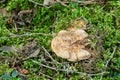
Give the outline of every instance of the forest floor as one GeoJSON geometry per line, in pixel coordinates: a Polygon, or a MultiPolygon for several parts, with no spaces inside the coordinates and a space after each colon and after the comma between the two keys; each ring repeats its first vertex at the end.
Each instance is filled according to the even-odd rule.
{"type": "Polygon", "coordinates": [[[112,0],[111,1],[103,0],[95,0],[97,1],[91,0],[87,1],[83,0],[80,1],[76,0],[56,0],[56,2],[50,2],[50,4],[42,0],[1,0],[0,3],[0,79],[7,80],[120,80],[120,1],[116,1],[112,0]],[[71,62],[65,59],[58,57],[54,52],[51,47],[51,41],[60,30],[66,30],[72,26],[76,26],[75,22],[77,21],[81,23],[83,19],[83,23],[82,25],[86,27],[85,31],[88,33],[91,44],[89,47],[93,52],[97,54],[92,58],[86,60],[82,60],[74,62],[71,62]]]}

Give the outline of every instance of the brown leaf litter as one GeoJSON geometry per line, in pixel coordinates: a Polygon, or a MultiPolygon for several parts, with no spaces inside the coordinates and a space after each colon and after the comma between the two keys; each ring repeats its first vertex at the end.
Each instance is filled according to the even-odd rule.
{"type": "Polygon", "coordinates": [[[21,55],[21,59],[24,60],[32,58],[37,57],[37,56],[39,53],[41,48],[39,47],[38,46],[37,41],[35,40],[30,44],[26,44],[24,47],[17,50],[17,54],[18,52],[20,57],[21,55]]]}
{"type": "Polygon", "coordinates": [[[28,58],[29,59],[33,58],[38,57],[39,54],[41,49],[38,45],[36,40],[33,40],[30,44],[26,44],[24,47],[16,49],[15,47],[14,50],[14,54],[15,52],[17,56],[13,57],[9,57],[6,61],[10,63],[10,67],[11,67],[18,70],[20,72],[18,73],[25,74],[29,74],[29,71],[25,69],[24,69],[22,65],[24,64],[24,60],[25,62],[28,58]]]}
{"type": "Polygon", "coordinates": [[[26,26],[31,24],[31,22],[33,19],[36,13],[36,9],[34,7],[33,9],[25,10],[13,10],[10,15],[9,17],[8,15],[8,21],[7,22],[9,26],[9,27],[13,27],[13,24],[15,28],[19,28],[21,26],[26,26]]]}
{"type": "Polygon", "coordinates": [[[1,15],[4,16],[6,19],[7,17],[7,23],[9,27],[13,27],[14,24],[14,27],[19,28],[19,26],[24,25],[24,26],[27,25],[31,24],[32,19],[33,19],[36,14],[36,9],[34,8],[27,10],[23,10],[15,9],[17,10],[12,10],[11,13],[6,10],[8,9],[4,8],[0,8],[0,17],[1,15]]]}
{"type": "Polygon", "coordinates": [[[4,8],[0,8],[0,17],[2,15],[6,15],[7,14],[7,10],[4,8]]]}

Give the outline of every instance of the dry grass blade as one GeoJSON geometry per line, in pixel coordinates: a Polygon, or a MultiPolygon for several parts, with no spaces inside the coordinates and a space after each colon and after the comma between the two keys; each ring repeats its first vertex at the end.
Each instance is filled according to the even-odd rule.
{"type": "MultiPolygon", "coordinates": [[[[117,47],[118,46],[115,46],[113,52],[110,57],[107,61],[105,65],[103,73],[104,71],[105,73],[107,66],[108,68],[108,65],[110,61],[113,57],[116,51],[117,47]]],[[[100,79],[101,80],[103,79],[104,72],[103,74],[102,72],[100,79]]]]}

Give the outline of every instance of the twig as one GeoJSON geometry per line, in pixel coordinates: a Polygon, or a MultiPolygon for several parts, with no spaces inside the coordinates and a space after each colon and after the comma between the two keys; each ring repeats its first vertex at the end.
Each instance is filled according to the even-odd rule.
{"type": "Polygon", "coordinates": [[[83,1],[73,0],[73,2],[79,3],[81,5],[85,5],[92,4],[96,4],[96,2],[94,1],[83,1]]]}
{"type": "MultiPolygon", "coordinates": [[[[110,57],[107,61],[105,65],[103,73],[104,72],[105,72],[107,67],[108,67],[108,65],[110,61],[113,57],[113,55],[114,55],[117,48],[117,46],[115,46],[113,52],[110,57]]],[[[104,73],[101,75],[100,80],[102,80],[104,73]]]]}
{"type": "Polygon", "coordinates": [[[38,73],[41,74],[47,77],[48,77],[48,78],[53,80],[53,77],[52,77],[41,72],[38,73]]]}
{"type": "Polygon", "coordinates": [[[71,72],[80,73],[78,74],[86,75],[86,73],[79,72],[71,70],[59,69],[48,66],[38,62],[34,60],[31,61],[37,64],[46,68],[48,68],[52,70],[58,71],[71,72]]]}
{"type": "Polygon", "coordinates": [[[6,2],[5,1],[5,0],[1,0],[0,3],[6,2]]]}
{"type": "Polygon", "coordinates": [[[42,47],[45,52],[46,54],[47,52],[47,54],[54,63],[55,61],[50,54],[45,48],[43,45],[42,47]]]}
{"type": "Polygon", "coordinates": [[[58,62],[53,59],[53,58],[50,54],[45,48],[43,45],[42,48],[48,56],[55,64],[57,66],[56,62],[58,63],[59,64],[58,62]]]}
{"type": "Polygon", "coordinates": [[[37,5],[48,8],[50,8],[42,4],[36,2],[32,0],[29,0],[29,2],[31,2],[37,5]]]}
{"type": "Polygon", "coordinates": [[[56,0],[57,2],[58,3],[59,3],[64,6],[67,7],[67,5],[63,2],[60,0],[56,0]]]}
{"type": "Polygon", "coordinates": [[[57,71],[57,69],[49,66],[45,65],[34,60],[31,61],[39,65],[50,69],[53,70],[57,71]]]}
{"type": "MultiPolygon", "coordinates": [[[[17,30],[23,30],[23,29],[30,32],[30,31],[34,31],[29,29],[23,28],[17,28],[17,30]]],[[[13,30],[15,28],[11,28],[8,30],[13,30]]]]}
{"type": "Polygon", "coordinates": [[[94,74],[89,74],[82,72],[75,71],[73,70],[61,69],[51,67],[38,62],[34,60],[31,61],[41,66],[52,70],[59,71],[68,72],[75,73],[86,76],[86,75],[91,76],[100,75],[104,73],[105,73],[105,72],[94,74]]]}
{"type": "Polygon", "coordinates": [[[112,59],[115,52],[117,48],[117,46],[115,46],[113,52],[110,57],[106,63],[105,67],[106,69],[108,65],[111,59],[112,59]]]}
{"type": "Polygon", "coordinates": [[[8,36],[4,37],[0,37],[0,39],[5,39],[12,38],[20,37],[24,37],[28,36],[26,37],[30,36],[37,35],[50,36],[54,36],[51,34],[39,33],[24,33],[26,34],[18,35],[15,34],[9,37],[8,36]]]}
{"type": "MultiPolygon", "coordinates": [[[[50,64],[56,64],[54,62],[43,60],[39,60],[42,62],[50,64]]],[[[61,64],[62,64],[62,63],[61,62],[61,64]]]]}

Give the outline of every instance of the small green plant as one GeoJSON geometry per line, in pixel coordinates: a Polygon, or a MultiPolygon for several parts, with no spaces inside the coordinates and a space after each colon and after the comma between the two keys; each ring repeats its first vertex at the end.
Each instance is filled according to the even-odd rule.
{"type": "Polygon", "coordinates": [[[18,77],[18,73],[19,74],[17,70],[13,70],[11,74],[6,73],[2,75],[1,79],[2,77],[2,80],[22,80],[22,79],[18,77]]]}

